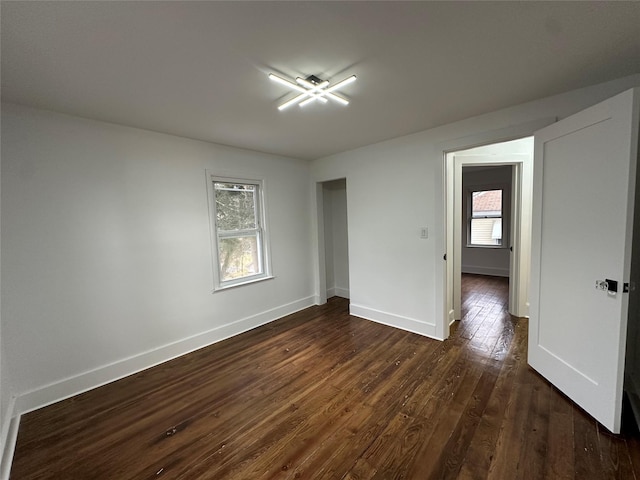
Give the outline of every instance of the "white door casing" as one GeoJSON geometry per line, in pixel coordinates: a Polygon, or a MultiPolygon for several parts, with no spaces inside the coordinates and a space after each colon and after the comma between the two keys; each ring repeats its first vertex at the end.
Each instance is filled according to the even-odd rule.
{"type": "MultiPolygon", "coordinates": [[[[545,117],[497,130],[492,130],[461,138],[449,140],[439,145],[436,150],[442,152],[442,159],[441,182],[435,182],[435,199],[442,199],[442,209],[436,211],[436,223],[443,226],[442,235],[435,238],[437,255],[445,260],[437,263],[435,275],[442,281],[436,283],[436,295],[437,301],[435,311],[437,321],[436,326],[437,338],[445,339],[449,337],[451,323],[454,321],[454,289],[453,284],[454,278],[453,259],[455,255],[454,250],[453,232],[454,226],[454,200],[456,193],[454,189],[454,153],[483,145],[494,144],[531,136],[538,130],[555,122],[557,117],[545,117]]],[[[525,186],[522,191],[525,196],[528,192],[531,201],[533,166],[533,160],[528,162],[528,168],[522,168],[523,180],[529,174],[528,181],[522,180],[525,186]]],[[[526,279],[521,285],[529,286],[529,270],[522,269],[519,276],[526,279]]],[[[527,312],[529,306],[526,298],[522,297],[521,303],[527,312]]],[[[526,230],[530,233],[530,220],[526,230]]],[[[521,254],[529,254],[521,250],[521,254]]],[[[530,207],[527,211],[530,216],[530,207]]]]}
{"type": "Polygon", "coordinates": [[[461,274],[462,242],[466,240],[462,238],[462,204],[464,200],[462,193],[462,166],[499,166],[512,165],[514,169],[511,191],[511,220],[510,241],[515,249],[511,255],[509,276],[510,282],[509,312],[515,316],[523,317],[528,315],[528,280],[530,260],[530,233],[531,211],[532,159],[530,155],[521,154],[493,155],[489,161],[486,156],[457,156],[453,153],[453,183],[452,188],[454,192],[460,192],[453,195],[452,233],[453,237],[452,276],[452,299],[453,303],[452,315],[456,320],[461,318],[461,274]]]}
{"type": "Polygon", "coordinates": [[[543,129],[535,134],[531,283],[528,361],[530,365],[612,432],[620,432],[628,295],[623,292],[623,283],[629,282],[638,132],[638,91],[634,88],[543,129]],[[596,280],[618,280],[618,293],[614,295],[595,288],[596,280]]]}

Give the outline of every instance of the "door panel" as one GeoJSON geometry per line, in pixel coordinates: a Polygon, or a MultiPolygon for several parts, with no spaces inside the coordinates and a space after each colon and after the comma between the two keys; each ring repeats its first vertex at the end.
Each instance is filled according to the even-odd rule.
{"type": "Polygon", "coordinates": [[[533,367],[611,431],[619,433],[628,297],[622,290],[623,282],[629,282],[629,269],[633,202],[637,141],[637,96],[633,89],[550,126],[536,133],[534,171],[534,206],[529,363],[533,367]],[[620,291],[614,295],[595,288],[596,280],[617,279],[620,291]]]}

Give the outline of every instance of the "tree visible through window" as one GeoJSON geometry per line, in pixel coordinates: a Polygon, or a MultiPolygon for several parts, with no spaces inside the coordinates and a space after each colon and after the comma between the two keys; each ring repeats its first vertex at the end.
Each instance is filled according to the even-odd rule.
{"type": "Polygon", "coordinates": [[[500,188],[495,190],[489,190],[471,191],[470,224],[470,245],[502,245],[502,202],[503,192],[500,188]]]}
{"type": "Polygon", "coordinates": [[[263,230],[261,224],[261,183],[244,183],[221,180],[213,180],[215,205],[215,225],[218,262],[218,282],[220,287],[232,285],[256,278],[265,277],[263,238],[263,230]]]}

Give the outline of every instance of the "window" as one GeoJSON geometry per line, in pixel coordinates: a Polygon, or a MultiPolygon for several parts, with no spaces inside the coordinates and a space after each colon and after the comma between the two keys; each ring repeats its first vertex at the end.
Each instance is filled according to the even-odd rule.
{"type": "Polygon", "coordinates": [[[212,219],[214,235],[214,249],[217,258],[214,264],[215,290],[263,279],[269,278],[266,258],[265,235],[262,206],[262,182],[251,180],[241,180],[228,178],[212,177],[212,219]]]}
{"type": "Polygon", "coordinates": [[[478,190],[470,192],[470,204],[468,210],[469,224],[469,244],[479,246],[502,246],[502,209],[503,189],[495,189],[493,190],[478,190]]]}

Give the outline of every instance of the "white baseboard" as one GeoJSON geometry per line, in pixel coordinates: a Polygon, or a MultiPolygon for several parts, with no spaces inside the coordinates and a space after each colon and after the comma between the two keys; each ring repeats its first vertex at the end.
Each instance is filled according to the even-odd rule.
{"type": "Polygon", "coordinates": [[[314,305],[316,298],[312,296],[305,298],[250,316],[210,330],[110,364],[42,387],[22,394],[17,398],[14,410],[15,414],[20,415],[46,406],[125,377],[218,342],[314,305]]]}
{"type": "Polygon", "coordinates": [[[438,340],[443,340],[436,335],[436,324],[423,322],[418,320],[374,309],[360,305],[356,305],[352,303],[350,306],[350,314],[359,317],[389,326],[397,328],[438,340]]]}
{"type": "Polygon", "coordinates": [[[462,273],[466,273],[473,274],[504,277],[509,277],[509,270],[502,268],[481,266],[467,265],[463,265],[461,268],[462,273]]]}
{"type": "Polygon", "coordinates": [[[347,289],[339,287],[335,287],[335,296],[348,299],[350,298],[350,294],[349,289],[347,289]]]}
{"type": "Polygon", "coordinates": [[[0,480],[8,480],[17,438],[20,415],[15,415],[16,396],[12,396],[4,416],[2,424],[2,430],[0,434],[0,480]]]}
{"type": "Polygon", "coordinates": [[[455,312],[452,308],[452,310],[450,310],[448,314],[448,318],[449,326],[453,325],[453,322],[454,324],[456,320],[455,317],[455,312]]]}
{"type": "Polygon", "coordinates": [[[327,288],[327,297],[330,298],[334,296],[337,296],[343,298],[349,299],[350,298],[349,289],[338,287],[327,288]]]}

